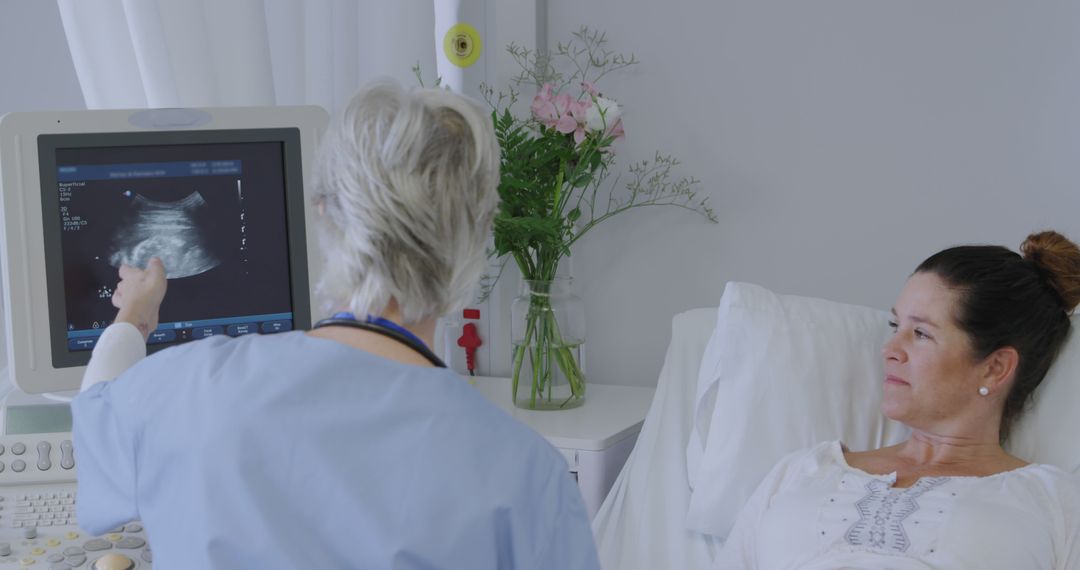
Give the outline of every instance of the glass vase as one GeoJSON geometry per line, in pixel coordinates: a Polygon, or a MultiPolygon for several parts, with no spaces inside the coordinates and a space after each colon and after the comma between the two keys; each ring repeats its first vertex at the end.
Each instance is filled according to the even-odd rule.
{"type": "Polygon", "coordinates": [[[517,407],[534,410],[560,410],[578,407],[584,404],[586,383],[582,358],[585,333],[583,302],[573,291],[571,277],[561,277],[551,280],[523,280],[519,294],[512,304],[511,323],[513,352],[512,357],[512,400],[517,407]]]}

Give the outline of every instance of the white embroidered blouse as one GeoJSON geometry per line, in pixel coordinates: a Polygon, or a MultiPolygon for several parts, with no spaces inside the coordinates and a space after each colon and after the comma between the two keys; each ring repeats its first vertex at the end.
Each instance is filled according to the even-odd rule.
{"type": "Polygon", "coordinates": [[[873,475],[847,465],[840,442],[832,441],[786,456],[768,475],[743,508],[720,556],[719,568],[726,570],[812,570],[861,569],[923,570],[936,569],[1080,570],[1080,477],[1052,466],[1035,464],[987,477],[950,477],[922,478],[909,488],[894,488],[896,475],[873,475]]]}

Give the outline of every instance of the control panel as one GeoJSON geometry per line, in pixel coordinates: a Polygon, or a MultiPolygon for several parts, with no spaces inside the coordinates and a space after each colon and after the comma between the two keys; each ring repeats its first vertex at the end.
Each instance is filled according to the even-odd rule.
{"type": "Polygon", "coordinates": [[[0,436],[0,567],[64,570],[78,569],[99,570],[151,570],[153,556],[140,523],[133,522],[99,536],[90,535],[80,530],[76,516],[76,465],[70,432],[0,436]]]}

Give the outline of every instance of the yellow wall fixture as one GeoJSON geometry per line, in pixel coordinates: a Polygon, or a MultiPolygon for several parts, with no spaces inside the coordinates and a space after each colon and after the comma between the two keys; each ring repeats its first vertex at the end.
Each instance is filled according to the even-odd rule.
{"type": "Polygon", "coordinates": [[[477,62],[482,51],[482,42],[479,32],[470,24],[462,22],[450,27],[443,38],[443,48],[446,58],[454,65],[465,68],[471,66],[477,62]]]}

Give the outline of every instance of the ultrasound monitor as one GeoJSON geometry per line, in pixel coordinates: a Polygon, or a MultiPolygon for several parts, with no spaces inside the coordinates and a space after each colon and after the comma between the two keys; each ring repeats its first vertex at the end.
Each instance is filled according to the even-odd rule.
{"type": "Polygon", "coordinates": [[[77,389],[94,345],[117,312],[110,302],[122,263],[142,267],[154,256],[163,260],[169,288],[160,311],[160,323],[148,340],[148,353],[215,335],[270,334],[311,327],[310,287],[313,256],[307,235],[310,214],[305,207],[303,186],[316,145],[326,124],[326,113],[317,107],[258,108],[20,113],[0,117],[0,182],[2,186],[4,327],[2,332],[9,373],[22,392],[37,393],[77,389]]]}

